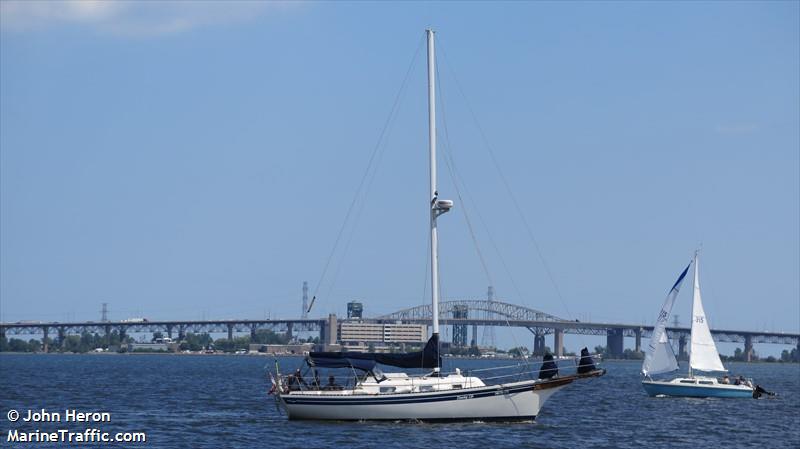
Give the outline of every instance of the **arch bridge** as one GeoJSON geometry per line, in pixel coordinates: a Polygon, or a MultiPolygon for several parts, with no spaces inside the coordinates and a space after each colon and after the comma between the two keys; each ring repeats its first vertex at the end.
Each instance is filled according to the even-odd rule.
{"type": "MultiPolygon", "coordinates": [[[[565,320],[538,310],[501,301],[489,300],[469,300],[464,299],[443,301],[439,302],[439,318],[448,318],[465,310],[469,313],[473,311],[482,312],[481,318],[489,320],[530,321],[543,322],[560,322],[565,320]]],[[[389,314],[377,317],[378,320],[411,320],[424,319],[431,320],[432,316],[431,305],[427,304],[405,309],[389,314]]]]}

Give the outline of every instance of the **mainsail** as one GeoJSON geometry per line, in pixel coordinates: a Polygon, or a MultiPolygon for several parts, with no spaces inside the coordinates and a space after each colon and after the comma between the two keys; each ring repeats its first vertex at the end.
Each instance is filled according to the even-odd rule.
{"type": "Polygon", "coordinates": [[[711,335],[709,326],[702,303],[699,280],[699,270],[697,256],[695,254],[694,265],[694,288],[691,331],[690,360],[690,365],[691,369],[704,371],[726,371],[721,361],[716,347],[711,335]]]}
{"type": "Polygon", "coordinates": [[[677,361],[667,335],[666,329],[666,325],[681,285],[691,265],[691,262],[680,275],[667,296],[663,304],[653,330],[642,367],[642,372],[645,376],[674,371],[678,369],[677,361]]]}

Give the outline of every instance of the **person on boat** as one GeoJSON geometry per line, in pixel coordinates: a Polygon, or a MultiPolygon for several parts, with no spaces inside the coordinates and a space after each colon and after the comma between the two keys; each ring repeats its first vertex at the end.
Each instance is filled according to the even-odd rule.
{"type": "Polygon", "coordinates": [[[722,384],[729,384],[730,382],[729,377],[728,375],[724,375],[720,382],[722,384]]]}
{"type": "Polygon", "coordinates": [[[743,385],[753,388],[753,385],[747,379],[740,375],[739,377],[738,375],[737,384],[739,385],[743,385]]]}
{"type": "Polygon", "coordinates": [[[559,374],[557,364],[553,361],[553,357],[551,353],[546,353],[543,358],[543,362],[540,368],[539,375],[539,379],[549,379],[559,374]]]}
{"type": "Polygon", "coordinates": [[[324,388],[324,390],[340,390],[341,388],[340,386],[336,384],[334,374],[330,374],[328,379],[328,383],[324,388]]]}
{"type": "Polygon", "coordinates": [[[581,355],[577,370],[577,374],[583,374],[591,372],[596,370],[595,364],[588,350],[585,346],[581,351],[581,355]]]}
{"type": "Polygon", "coordinates": [[[300,369],[298,368],[293,375],[289,375],[287,380],[288,386],[290,391],[296,391],[301,390],[301,385],[306,387],[308,386],[302,376],[300,369]]]}

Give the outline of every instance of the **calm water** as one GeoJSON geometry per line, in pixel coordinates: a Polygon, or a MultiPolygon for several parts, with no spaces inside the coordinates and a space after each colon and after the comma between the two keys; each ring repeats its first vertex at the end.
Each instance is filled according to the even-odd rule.
{"type": "MultiPolygon", "coordinates": [[[[608,373],[605,377],[575,384],[556,394],[546,405],[535,423],[507,424],[441,424],[289,422],[277,412],[273,400],[266,396],[265,365],[273,360],[265,357],[231,356],[99,355],[0,355],[0,447],[9,447],[5,440],[10,427],[28,431],[62,428],[78,431],[92,427],[111,432],[145,431],[148,441],[134,446],[160,448],[232,448],[285,447],[289,448],[356,447],[396,448],[417,447],[521,447],[566,448],[596,447],[623,448],[662,447],[677,448],[750,448],[755,447],[800,448],[800,365],[760,364],[731,364],[732,372],[755,378],[756,382],[781,395],[773,400],[648,398],[639,384],[639,362],[607,362],[608,373]],[[66,408],[111,412],[111,422],[94,424],[68,423],[49,427],[45,424],[11,423],[6,419],[8,410],[43,409],[62,412],[66,408]]],[[[463,368],[474,368],[495,362],[459,360],[454,363],[463,368]]],[[[300,364],[299,358],[281,359],[283,371],[300,364]]],[[[42,447],[48,444],[19,444],[13,447],[42,447]]]]}

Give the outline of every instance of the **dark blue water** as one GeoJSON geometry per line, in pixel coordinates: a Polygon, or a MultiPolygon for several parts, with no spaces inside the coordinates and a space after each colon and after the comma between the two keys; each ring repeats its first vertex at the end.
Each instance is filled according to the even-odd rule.
{"type": "MultiPolygon", "coordinates": [[[[608,375],[567,387],[549,400],[535,423],[507,424],[456,423],[450,424],[289,422],[277,410],[271,397],[267,397],[264,368],[272,359],[248,356],[93,355],[4,355],[0,355],[0,447],[56,447],[48,444],[7,444],[6,438],[11,427],[26,431],[66,428],[77,431],[93,427],[108,432],[145,431],[147,443],[114,445],[110,447],[195,448],[247,448],[264,447],[291,448],[364,447],[387,448],[429,447],[492,447],[578,448],[585,447],[629,448],[750,448],[755,447],[800,448],[800,365],[762,364],[732,364],[729,368],[735,373],[755,378],[756,382],[779,394],[775,399],[703,399],[649,398],[639,384],[639,362],[607,362],[608,375]],[[44,409],[63,412],[64,408],[111,412],[111,423],[63,423],[56,425],[10,422],[6,418],[8,410],[44,409]]],[[[498,362],[475,360],[459,360],[454,363],[463,368],[474,368],[498,362]]],[[[285,371],[299,365],[299,358],[280,359],[285,371]]]]}

